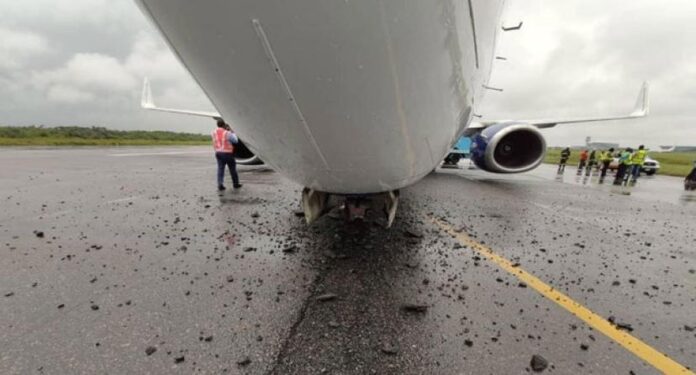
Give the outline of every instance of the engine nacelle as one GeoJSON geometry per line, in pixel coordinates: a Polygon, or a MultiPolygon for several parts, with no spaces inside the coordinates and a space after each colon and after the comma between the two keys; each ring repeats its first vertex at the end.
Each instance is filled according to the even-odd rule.
{"type": "Polygon", "coordinates": [[[256,155],[240,140],[234,147],[234,156],[237,164],[244,165],[255,165],[264,164],[264,162],[256,155]]]}
{"type": "Polygon", "coordinates": [[[471,158],[478,167],[488,172],[501,173],[521,173],[535,168],[542,163],[546,153],[546,142],[540,131],[534,126],[524,123],[507,122],[492,125],[473,137],[471,149],[471,158]]]}

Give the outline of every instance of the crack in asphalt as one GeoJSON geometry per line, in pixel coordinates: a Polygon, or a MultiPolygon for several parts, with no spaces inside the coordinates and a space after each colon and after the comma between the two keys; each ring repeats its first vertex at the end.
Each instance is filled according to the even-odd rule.
{"type": "Polygon", "coordinates": [[[311,284],[310,293],[303,303],[298,314],[297,318],[291,327],[287,336],[284,340],[271,368],[267,373],[269,375],[277,373],[277,369],[285,357],[289,356],[290,344],[297,334],[300,326],[304,321],[306,317],[306,313],[310,306],[313,299],[317,292],[315,286],[320,283],[323,277],[328,272],[327,268],[323,270],[314,279],[311,284]]]}

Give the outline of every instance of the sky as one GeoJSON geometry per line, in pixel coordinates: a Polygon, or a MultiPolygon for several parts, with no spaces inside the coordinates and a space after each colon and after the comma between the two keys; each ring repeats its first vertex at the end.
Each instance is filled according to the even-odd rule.
{"type": "MultiPolygon", "coordinates": [[[[550,145],[580,145],[588,135],[595,140],[631,145],[643,143],[651,147],[659,145],[696,145],[696,2],[689,0],[656,1],[652,0],[508,0],[503,20],[509,26],[525,21],[522,30],[501,34],[496,54],[508,59],[495,61],[490,86],[503,88],[503,92],[488,91],[481,107],[475,110],[486,119],[530,119],[622,114],[631,111],[643,80],[650,82],[651,116],[633,121],[566,125],[543,131],[550,145]]],[[[58,125],[104,126],[116,129],[154,129],[207,133],[211,126],[210,120],[144,111],[138,107],[143,76],[150,78],[156,103],[170,107],[212,111],[212,106],[190,76],[168,50],[160,37],[141,14],[132,0],[0,0],[0,125],[58,125]]]]}

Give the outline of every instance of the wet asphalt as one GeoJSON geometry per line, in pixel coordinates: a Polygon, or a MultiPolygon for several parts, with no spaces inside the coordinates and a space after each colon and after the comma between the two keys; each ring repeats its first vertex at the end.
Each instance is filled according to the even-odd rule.
{"type": "Polygon", "coordinates": [[[543,373],[650,374],[657,370],[442,231],[431,219],[443,220],[601,316],[621,323],[631,334],[685,366],[696,369],[696,202],[681,193],[678,179],[658,177],[641,180],[632,195],[617,194],[609,188],[575,181],[571,170],[558,182],[551,166],[518,176],[497,176],[466,168],[440,171],[403,191],[395,225],[388,230],[372,223],[346,223],[329,215],[309,227],[298,214],[300,187],[261,167],[239,167],[243,189],[216,193],[214,160],[207,147],[163,148],[0,149],[0,374],[182,373],[281,374],[520,374],[533,372],[529,361],[536,355],[546,360],[543,373]]]}

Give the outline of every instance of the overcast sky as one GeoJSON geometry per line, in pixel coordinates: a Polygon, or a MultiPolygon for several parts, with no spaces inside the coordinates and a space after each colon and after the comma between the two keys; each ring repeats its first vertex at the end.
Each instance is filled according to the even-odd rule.
{"type": "MultiPolygon", "coordinates": [[[[508,61],[496,61],[490,85],[503,88],[504,92],[488,92],[482,108],[476,110],[487,119],[519,119],[626,113],[632,108],[643,80],[651,83],[651,117],[636,121],[569,125],[544,131],[551,145],[583,144],[586,135],[598,140],[628,144],[645,143],[654,147],[659,144],[696,145],[696,0],[656,0],[508,0],[504,20],[510,26],[524,20],[522,31],[502,33],[497,54],[506,57],[508,61]]],[[[139,109],[140,87],[144,76],[150,77],[157,102],[162,105],[192,109],[213,109],[202,92],[174,58],[131,0],[0,0],[0,125],[98,125],[121,129],[167,129],[206,133],[212,124],[209,120],[146,112],[139,109]]]]}

